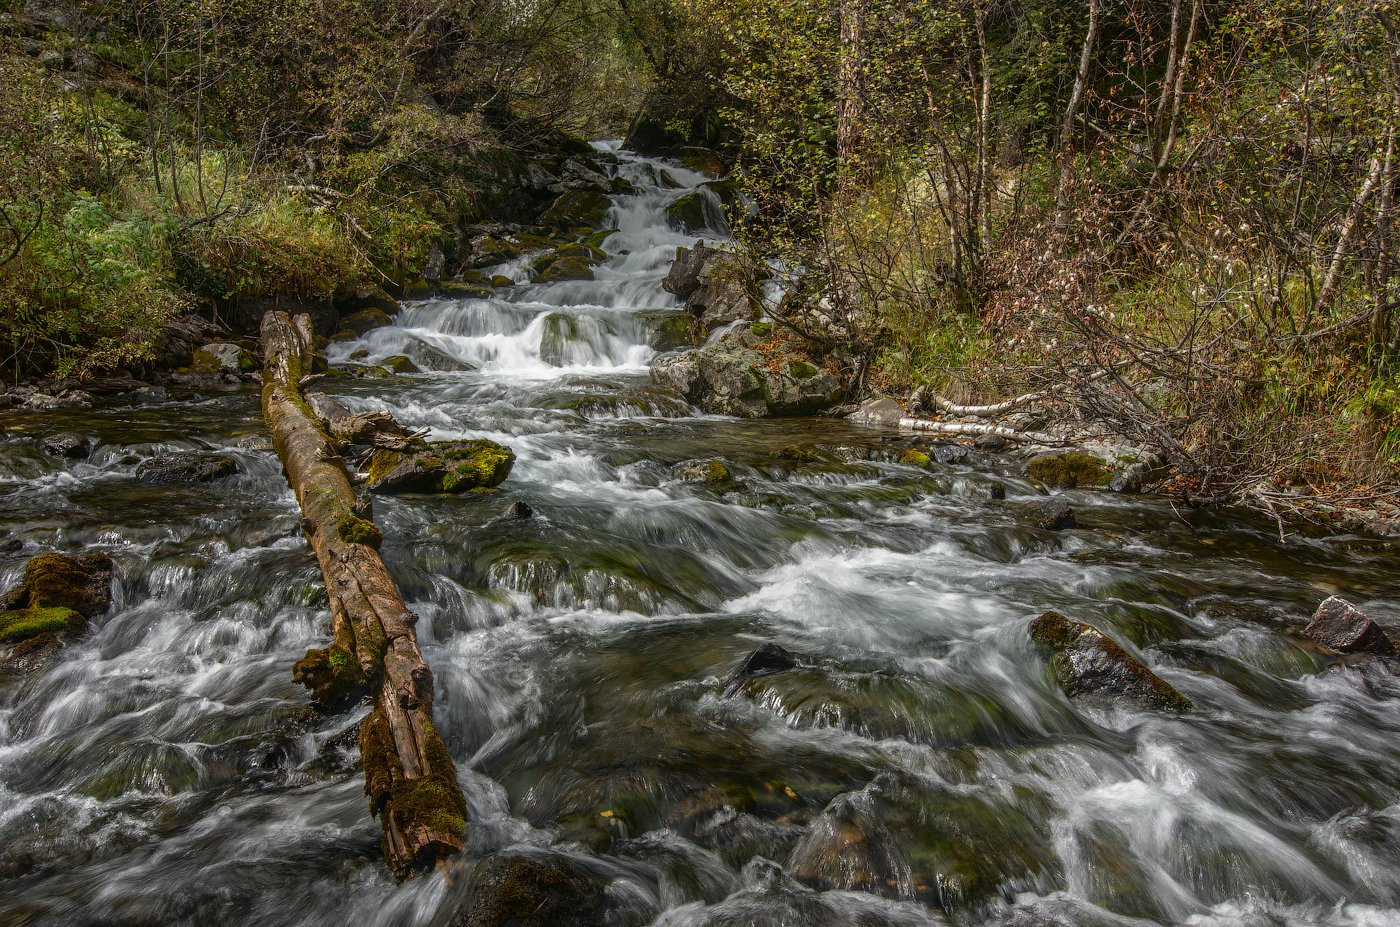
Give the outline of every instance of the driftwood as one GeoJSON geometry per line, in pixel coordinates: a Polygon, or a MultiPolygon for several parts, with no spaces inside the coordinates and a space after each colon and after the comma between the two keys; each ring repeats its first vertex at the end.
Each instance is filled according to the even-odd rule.
{"type": "Polygon", "coordinates": [[[951,423],[911,417],[901,418],[898,424],[901,429],[923,431],[942,434],[969,436],[993,435],[1007,440],[1051,446],[1058,446],[1068,444],[1066,439],[1039,432],[1016,430],[1007,426],[976,423],[951,423]]]}
{"type": "Polygon", "coordinates": [[[360,517],[345,464],[299,388],[304,374],[310,373],[313,341],[309,317],[277,311],[264,315],[261,330],[264,364],[263,411],[299,506],[326,584],[332,618],[332,645],[309,653],[294,670],[298,679],[310,685],[323,705],[347,701],[367,691],[375,706],[360,727],[359,740],[371,812],[381,819],[387,863],[400,879],[460,852],[465,844],[466,806],[452,759],[432,722],[433,676],[419,649],[414,628],[417,616],[408,610],[378,552],[380,534],[372,523],[360,517]]]}
{"type": "Polygon", "coordinates": [[[333,441],[342,448],[348,445],[369,445],[394,449],[401,449],[407,446],[409,434],[388,412],[379,411],[352,413],[343,405],[322,393],[310,392],[304,395],[315,417],[322,422],[333,441]]]}

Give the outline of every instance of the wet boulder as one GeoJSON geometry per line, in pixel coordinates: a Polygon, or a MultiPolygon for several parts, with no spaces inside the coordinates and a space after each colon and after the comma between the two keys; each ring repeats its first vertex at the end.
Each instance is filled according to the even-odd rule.
{"type": "Polygon", "coordinates": [[[1074,510],[1067,502],[1056,498],[1052,498],[1022,503],[1017,512],[1021,520],[1032,527],[1050,531],[1057,531],[1077,528],[1078,525],[1074,510]]]}
{"type": "Polygon", "coordinates": [[[731,483],[733,479],[728,467],[720,460],[716,459],[683,462],[675,467],[675,471],[677,478],[684,482],[718,485],[731,483]]]}
{"type": "Polygon", "coordinates": [[[889,398],[867,400],[854,412],[846,417],[849,421],[861,424],[891,427],[897,426],[907,414],[904,409],[896,400],[889,398]]]}
{"type": "Polygon", "coordinates": [[[700,189],[695,190],[679,197],[666,206],[665,211],[668,225],[673,229],[682,233],[696,233],[710,229],[722,229],[724,222],[718,206],[718,198],[714,193],[700,189]]]}
{"type": "Polygon", "coordinates": [[[367,489],[383,493],[459,493],[496,486],[507,479],[516,457],[508,448],[488,440],[461,440],[429,443],[415,438],[402,449],[378,448],[368,459],[367,489]]]}
{"type": "Polygon", "coordinates": [[[341,320],[342,330],[352,332],[357,336],[362,336],[370,331],[391,325],[392,321],[383,310],[376,308],[368,308],[347,316],[341,320]]]}
{"type": "Polygon", "coordinates": [[[1332,596],[1322,602],[1303,631],[1304,636],[1331,649],[1344,653],[1368,653],[1387,656],[1395,656],[1395,648],[1385,633],[1367,613],[1338,596],[1332,596]]]}
{"type": "Polygon", "coordinates": [[[229,477],[241,472],[241,467],[234,458],[221,454],[201,452],[175,452],[146,460],[137,467],[136,476],[142,482],[154,484],[191,484],[211,482],[229,477]]]}
{"type": "Polygon", "coordinates": [[[226,373],[238,373],[255,369],[256,363],[251,354],[237,344],[222,342],[216,342],[204,345],[194,350],[191,359],[191,369],[197,373],[213,374],[226,373]]]}
{"type": "Polygon", "coordinates": [[[99,551],[75,557],[56,552],[37,555],[26,564],[19,585],[5,593],[0,603],[5,608],[0,614],[0,643],[14,644],[47,635],[60,636],[80,631],[89,619],[110,608],[113,566],[109,555],[99,551]]]}
{"type": "Polygon", "coordinates": [[[461,927],[593,927],[607,922],[606,885],[602,879],[587,873],[560,857],[513,852],[491,856],[481,862],[472,877],[467,903],[457,923],[461,927]]]}
{"type": "Polygon", "coordinates": [[[566,192],[553,202],[540,218],[542,222],[557,229],[596,227],[602,224],[612,203],[608,195],[594,190],[579,189],[566,192]]]}
{"type": "Polygon", "coordinates": [[[1027,464],[1026,472],[1028,477],[1050,487],[1071,489],[1082,487],[1099,487],[1111,485],[1114,471],[1096,456],[1077,451],[1066,452],[1055,452],[1038,455],[1027,464]]]}
{"type": "Polygon", "coordinates": [[[694,350],[661,356],[652,364],[651,373],[653,382],[674,390],[705,412],[751,418],[769,415],[800,415],[816,413],[833,405],[843,396],[843,386],[830,372],[802,359],[767,356],[734,340],[725,339],[694,350]]]}
{"type": "Polygon", "coordinates": [[[373,284],[361,284],[357,286],[344,288],[337,291],[334,297],[334,305],[342,316],[348,317],[367,310],[377,310],[389,316],[396,315],[400,307],[398,302],[381,287],[373,284]]]}
{"type": "Polygon", "coordinates": [[[1187,698],[1114,641],[1090,625],[1072,620],[1051,610],[1033,620],[1029,627],[1031,640],[1054,651],[1052,666],[1059,685],[1071,697],[1102,695],[1124,698],[1150,708],[1174,711],[1187,711],[1192,705],[1187,698]]]}
{"type": "Polygon", "coordinates": [[[664,289],[682,299],[687,311],[696,316],[706,328],[712,329],[742,319],[756,319],[761,308],[753,295],[767,275],[766,267],[751,261],[742,253],[711,248],[699,242],[694,248],[678,248],[676,258],[662,285],[664,289]]]}
{"type": "Polygon", "coordinates": [[[660,309],[645,309],[637,312],[635,316],[649,327],[648,346],[658,352],[666,352],[689,346],[702,344],[704,340],[698,320],[684,310],[660,309]]]}
{"type": "Polygon", "coordinates": [[[729,683],[740,682],[763,675],[794,669],[801,665],[799,657],[781,646],[771,642],[766,642],[750,653],[730,677],[729,683]]]}
{"type": "Polygon", "coordinates": [[[50,456],[72,460],[80,460],[87,459],[91,454],[94,443],[92,439],[86,436],[74,433],[57,433],[46,436],[40,440],[39,446],[42,451],[50,456]]]}

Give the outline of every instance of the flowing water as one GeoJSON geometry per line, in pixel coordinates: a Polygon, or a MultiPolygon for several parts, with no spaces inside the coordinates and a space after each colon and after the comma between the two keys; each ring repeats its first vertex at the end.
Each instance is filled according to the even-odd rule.
{"type": "MultiPolygon", "coordinates": [[[[511,445],[520,459],[499,493],[377,499],[385,556],[412,608],[438,685],[438,726],[454,752],[471,809],[473,857],[519,844],[566,856],[608,880],[618,923],[667,925],[1016,924],[1382,925],[1400,922],[1400,687],[1384,665],[1332,660],[1289,633],[1324,596],[1339,591],[1387,621],[1400,617],[1396,551],[1359,539],[1276,538],[1274,526],[1237,513],[1191,514],[1158,499],[1070,492],[1082,529],[1053,534],[1021,525],[1014,504],[1039,492],[994,462],[923,470],[890,462],[884,433],[820,419],[750,422],[701,415],[647,381],[648,337],[672,299],[658,286],[676,247],[691,240],[666,228],[663,206],[704,180],[623,154],[617,168],[638,191],[615,199],[608,261],[591,281],[501,288],[494,299],[415,302],[395,324],[339,351],[413,355],[446,371],[382,380],[335,381],[332,390],[355,409],[383,408],[438,437],[489,437],[511,445]],[[1198,706],[1181,716],[1066,700],[1026,635],[1027,620],[1050,607],[1112,631],[1198,706]],[[765,641],[805,656],[802,668],[730,684],[732,671],[765,641]],[[719,459],[731,479],[693,482],[687,466],[719,459]],[[504,517],[512,501],[528,500],[533,519],[504,517]]],[[[353,737],[359,713],[318,717],[290,676],[291,663],[328,634],[321,583],[249,387],[78,412],[12,416],[0,452],[0,525],[27,543],[0,561],[6,586],[38,548],[109,550],[118,564],[115,606],[40,674],[0,682],[0,924],[446,925],[462,904],[462,882],[433,874],[396,886],[378,857],[379,826],[367,816],[353,737]],[[134,480],[135,462],[156,452],[213,447],[238,457],[244,473],[208,487],[153,487],[134,480]],[[57,463],[24,441],[49,430],[83,430],[101,441],[90,462],[57,463]]]]}

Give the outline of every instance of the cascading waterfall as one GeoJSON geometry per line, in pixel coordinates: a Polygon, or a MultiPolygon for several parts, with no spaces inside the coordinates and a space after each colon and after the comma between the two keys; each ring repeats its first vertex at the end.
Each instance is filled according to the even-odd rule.
{"type": "MultiPolygon", "coordinates": [[[[1356,538],[1277,540],[1273,526],[1239,513],[1179,513],[1163,500],[1070,492],[1083,529],[1055,534],[1022,524],[1014,506],[1041,493],[997,461],[925,469],[896,463],[881,432],[824,419],[745,422],[698,414],[647,379],[653,311],[676,307],[659,285],[677,248],[696,239],[667,226],[665,206],[705,182],[703,175],[608,148],[636,193],[616,197],[594,281],[530,284],[526,259],[489,269],[517,282],[485,298],[410,303],[391,326],[334,348],[334,359],[416,356],[424,374],[327,384],[347,406],[384,409],[438,437],[489,437],[512,445],[520,461],[499,493],[377,499],[385,558],[420,621],[418,634],[437,677],[438,727],[453,750],[471,810],[474,857],[522,845],[574,860],[603,881],[620,925],[940,925],[1376,925],[1400,922],[1400,685],[1383,662],[1333,661],[1287,631],[1336,590],[1387,616],[1400,608],[1395,550],[1356,538]],[[1197,705],[1184,716],[1065,699],[1025,634],[1027,620],[1051,608],[1111,630],[1197,705]],[[793,670],[731,681],[744,656],[769,641],[802,656],[793,670]],[[534,518],[506,517],[516,500],[529,502],[534,518]],[[716,460],[723,478],[694,477],[716,460]]],[[[0,449],[0,527],[26,546],[0,557],[5,585],[39,547],[108,549],[118,565],[115,605],[42,673],[0,680],[0,924],[408,925],[450,923],[464,889],[434,874],[395,886],[382,864],[356,770],[355,713],[316,717],[288,669],[327,633],[317,569],[298,534],[296,508],[262,432],[254,392],[242,389],[90,411],[15,415],[0,449]],[[208,448],[234,455],[244,472],[217,485],[155,488],[133,478],[136,460],[168,450],[208,448]],[[91,461],[56,462],[23,439],[47,430],[81,430],[100,440],[91,461]]]]}

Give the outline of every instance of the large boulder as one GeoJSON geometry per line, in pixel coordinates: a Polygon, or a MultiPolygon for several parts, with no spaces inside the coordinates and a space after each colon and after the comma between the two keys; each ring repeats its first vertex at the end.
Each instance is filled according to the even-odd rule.
{"type": "Polygon", "coordinates": [[[699,318],[704,327],[711,329],[739,320],[758,318],[761,307],[752,294],[767,275],[766,268],[749,260],[740,253],[709,248],[701,242],[693,248],[678,248],[676,258],[662,285],[664,289],[682,299],[687,310],[699,318]]]}
{"type": "Polygon", "coordinates": [[[146,460],[137,467],[136,476],[142,482],[157,484],[190,484],[211,482],[238,474],[242,469],[234,458],[221,454],[201,452],[175,452],[146,460]]]}
{"type": "Polygon", "coordinates": [[[1303,632],[1304,636],[1331,649],[1344,653],[1356,653],[1361,652],[1387,656],[1395,656],[1395,648],[1385,633],[1367,613],[1338,596],[1331,596],[1320,604],[1303,632]]]}
{"type": "Polygon", "coordinates": [[[91,454],[93,447],[93,442],[91,438],[80,434],[64,432],[48,435],[41,439],[39,443],[40,449],[48,455],[64,459],[77,460],[87,459],[91,454]]]}
{"type": "Polygon", "coordinates": [[[541,218],[542,223],[558,229],[567,229],[584,227],[595,228],[602,225],[613,202],[606,194],[589,189],[576,189],[564,193],[545,211],[541,218]]]}
{"type": "Polygon", "coordinates": [[[1077,451],[1064,452],[1054,452],[1038,455],[1027,464],[1027,476],[1048,486],[1057,488],[1100,487],[1110,485],[1113,479],[1114,471],[1096,456],[1077,451]]]}
{"type": "Polygon", "coordinates": [[[201,346],[192,352],[191,367],[195,372],[216,374],[221,373],[238,373],[256,368],[256,363],[251,354],[237,344],[224,342],[215,342],[201,346]]]}
{"type": "Polygon", "coordinates": [[[497,486],[508,477],[516,456],[507,448],[489,440],[465,440],[428,443],[420,439],[409,442],[403,450],[377,448],[368,459],[367,489],[384,493],[458,493],[497,486]]]}
{"type": "Polygon", "coordinates": [[[512,852],[489,857],[479,864],[472,878],[467,904],[456,924],[460,927],[595,927],[608,922],[604,882],[559,857],[512,852]]]}
{"type": "Polygon", "coordinates": [[[698,320],[686,311],[670,309],[644,309],[635,313],[636,317],[645,323],[650,329],[648,344],[654,351],[665,352],[684,347],[702,344],[704,340],[698,320]]]}
{"type": "Polygon", "coordinates": [[[1127,699],[1149,708],[1177,711],[1189,710],[1192,702],[1126,651],[1122,646],[1090,625],[1072,620],[1056,612],[1050,611],[1033,620],[1028,629],[1033,641],[1054,651],[1052,666],[1059,685],[1071,697],[1102,695],[1127,699]]]}
{"type": "Polygon", "coordinates": [[[737,340],[725,339],[695,350],[662,356],[653,363],[650,374],[654,382],[672,389],[706,412],[752,418],[768,415],[799,415],[816,413],[833,405],[843,396],[843,386],[831,373],[805,360],[767,357],[737,340]]]}
{"type": "Polygon", "coordinates": [[[89,619],[110,608],[113,567],[110,557],[105,552],[93,552],[77,557],[56,553],[39,554],[26,564],[19,585],[4,594],[0,614],[0,644],[22,644],[44,638],[57,647],[59,636],[79,632],[89,619]]]}

